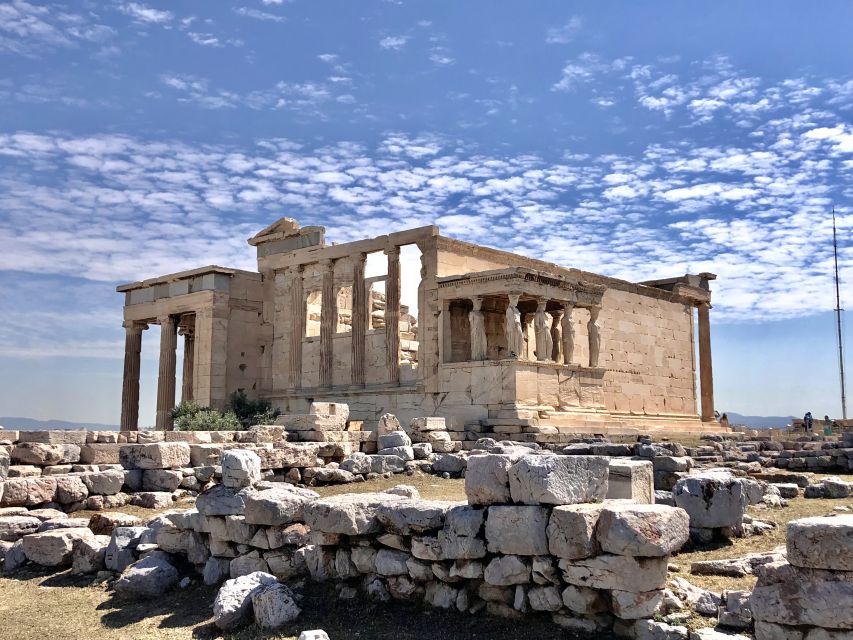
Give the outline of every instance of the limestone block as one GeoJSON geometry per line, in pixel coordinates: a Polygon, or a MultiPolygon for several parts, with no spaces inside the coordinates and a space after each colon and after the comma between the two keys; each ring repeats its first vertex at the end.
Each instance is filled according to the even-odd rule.
{"type": "Polygon", "coordinates": [[[376,431],[378,436],[402,430],[399,420],[393,414],[387,413],[379,417],[376,431]]]}
{"type": "Polygon", "coordinates": [[[434,607],[448,609],[455,606],[458,595],[458,591],[449,585],[439,581],[427,583],[425,590],[425,601],[434,607]]]}
{"type": "Polygon", "coordinates": [[[0,447],[0,481],[4,480],[8,477],[8,473],[10,465],[10,458],[9,454],[5,448],[0,447]]]}
{"type": "Polygon", "coordinates": [[[265,585],[251,595],[252,606],[256,624],[262,629],[275,629],[297,618],[301,612],[294,595],[290,588],[280,583],[265,585]]]}
{"type": "Polygon", "coordinates": [[[158,491],[173,492],[178,488],[183,478],[182,473],[178,470],[154,469],[145,469],[142,475],[142,489],[145,491],[158,491]]]}
{"type": "Polygon", "coordinates": [[[57,488],[55,500],[61,504],[70,504],[81,501],[88,497],[88,491],[86,486],[78,475],[62,475],[56,477],[56,484],[57,488]]]}
{"type": "Polygon", "coordinates": [[[386,456],[396,456],[405,461],[410,461],[415,459],[413,447],[409,446],[400,446],[398,447],[382,448],[377,451],[377,455],[386,456]]]}
{"type": "Polygon", "coordinates": [[[119,464],[119,450],[121,445],[117,443],[90,443],[81,447],[80,454],[80,462],[86,464],[119,464]]]}
{"type": "Polygon", "coordinates": [[[196,507],[201,514],[208,516],[220,516],[240,514],[244,512],[246,494],[235,489],[226,487],[223,485],[215,485],[200,494],[196,500],[196,507]]]}
{"type": "Polygon", "coordinates": [[[170,562],[168,554],[158,551],[154,551],[126,568],[114,585],[116,591],[123,594],[147,598],[155,598],[161,596],[178,582],[179,578],[178,572],[170,562]]]}
{"type": "Polygon", "coordinates": [[[798,628],[762,621],[754,621],[754,628],[755,640],[803,640],[805,635],[803,631],[798,628]]]}
{"type": "Polygon", "coordinates": [[[743,483],[728,472],[714,470],[680,479],[673,489],[673,497],[676,505],[689,513],[691,527],[704,528],[735,527],[742,523],[747,501],[743,483]]]}
{"type": "Polygon", "coordinates": [[[387,576],[408,575],[409,570],[406,562],[412,557],[404,551],[382,548],[376,553],[374,565],[375,565],[375,572],[380,575],[387,576]]]}
{"type": "Polygon", "coordinates": [[[265,469],[303,468],[317,467],[323,461],[317,462],[320,455],[321,444],[314,442],[284,443],[279,443],[272,449],[257,450],[256,454],[261,458],[261,467],[265,469]]]}
{"type": "Polygon", "coordinates": [[[448,510],[459,503],[444,501],[430,501],[418,499],[406,499],[383,505],[376,509],[376,516],[386,531],[401,535],[409,535],[418,534],[443,527],[448,510]]]}
{"type": "Polygon", "coordinates": [[[591,615],[608,611],[608,603],[602,591],[585,587],[572,585],[568,585],[562,592],[561,596],[563,604],[572,612],[583,615],[591,615]]]}
{"type": "Polygon", "coordinates": [[[530,588],[527,595],[530,608],[535,611],[557,611],[562,608],[563,604],[560,592],[555,586],[536,586],[530,588]]]}
{"type": "Polygon", "coordinates": [[[171,492],[149,492],[141,492],[133,494],[130,501],[130,504],[144,508],[151,509],[164,509],[171,506],[173,502],[173,496],[171,492]]]}
{"type": "Polygon", "coordinates": [[[853,629],[853,606],[839,606],[840,604],[853,602],[853,572],[800,568],[783,561],[768,564],[758,569],[759,578],[753,590],[750,603],[754,620],[787,625],[808,625],[836,629],[853,629]]]}
{"type": "Polygon", "coordinates": [[[89,472],[80,474],[80,478],[86,487],[90,495],[114,495],[120,493],[125,481],[125,473],[119,470],[111,469],[106,471],[89,472]]]}
{"type": "Polygon", "coordinates": [[[87,431],[83,430],[44,430],[42,431],[22,431],[18,432],[18,440],[23,443],[40,443],[54,445],[69,444],[81,447],[86,444],[87,438],[87,431]]]}
{"type": "Polygon", "coordinates": [[[26,535],[32,533],[36,533],[42,521],[36,517],[12,515],[0,517],[0,541],[7,542],[14,542],[26,535]]]}
{"type": "Polygon", "coordinates": [[[304,514],[304,508],[307,503],[320,497],[318,493],[305,489],[301,489],[282,482],[281,485],[258,491],[245,491],[244,512],[246,522],[252,524],[276,526],[302,521],[304,514]]]}
{"type": "Polygon", "coordinates": [[[394,455],[375,455],[369,455],[371,462],[371,473],[398,473],[404,471],[406,461],[399,457],[394,455]]]}
{"type": "Polygon", "coordinates": [[[593,456],[529,455],[522,458],[513,464],[509,471],[510,492],[514,502],[525,504],[548,504],[561,505],[600,501],[606,497],[608,478],[608,458],[593,456]]]}
{"type": "Polygon", "coordinates": [[[787,528],[787,554],[788,562],[797,567],[846,571],[853,571],[853,514],[841,514],[831,517],[812,517],[789,522],[787,528]]]}
{"type": "Polygon", "coordinates": [[[654,504],[654,476],[652,463],[648,461],[617,459],[611,459],[609,465],[608,488],[606,496],[609,499],[628,499],[639,503],[654,504]]]}
{"type": "Polygon", "coordinates": [[[108,513],[97,513],[92,515],[89,522],[89,527],[94,534],[110,536],[115,528],[120,527],[128,527],[137,526],[142,523],[137,517],[122,513],[116,512],[110,512],[108,513]]]}
{"type": "Polygon", "coordinates": [[[530,583],[531,574],[531,566],[530,559],[514,555],[507,555],[494,557],[486,566],[484,572],[484,579],[486,583],[495,586],[505,586],[530,583]]]}
{"type": "Polygon", "coordinates": [[[47,444],[32,442],[20,442],[11,450],[11,459],[19,463],[41,466],[66,464],[79,462],[81,447],[74,444],[47,444]]]}
{"type": "Polygon", "coordinates": [[[432,464],[433,472],[440,473],[448,473],[452,475],[458,474],[465,470],[467,466],[467,457],[458,454],[445,453],[441,454],[436,454],[432,464]]]}
{"type": "Polygon", "coordinates": [[[224,448],[223,444],[190,444],[190,463],[191,467],[211,466],[219,465],[221,460],[221,454],[224,448]]]}
{"type": "Polygon", "coordinates": [[[411,420],[410,425],[410,431],[415,432],[446,431],[447,428],[445,418],[441,417],[416,417],[411,420]]]}
{"type": "Polygon", "coordinates": [[[72,568],[71,573],[77,575],[95,573],[105,569],[105,553],[111,537],[107,535],[95,535],[92,537],[82,537],[75,540],[72,545],[72,568]]]}
{"type": "Polygon", "coordinates": [[[222,463],[222,484],[229,488],[241,488],[251,486],[261,480],[261,460],[255,452],[245,449],[230,449],[223,452],[221,457],[222,463]]]}
{"type": "Polygon", "coordinates": [[[413,441],[403,430],[377,435],[377,442],[379,450],[396,447],[411,447],[413,441]]]}
{"type": "Polygon", "coordinates": [[[64,528],[27,535],[22,538],[23,551],[27,559],[33,563],[45,566],[57,566],[70,565],[72,561],[73,547],[74,541],[81,538],[93,538],[94,534],[87,528],[64,528]]]}
{"type": "Polygon", "coordinates": [[[589,557],[598,553],[599,549],[595,531],[603,506],[598,504],[559,505],[552,510],[546,531],[548,540],[549,553],[554,556],[567,559],[580,559],[589,557]]]}
{"type": "Polygon", "coordinates": [[[687,640],[688,636],[688,629],[683,626],[677,626],[651,620],[641,619],[633,623],[630,628],[628,637],[632,637],[636,640],[687,640]]]}
{"type": "Polygon", "coordinates": [[[667,572],[668,558],[636,558],[629,556],[605,554],[578,560],[561,559],[559,565],[565,582],[572,585],[598,589],[640,592],[657,590],[665,587],[667,572]]]}
{"type": "Polygon", "coordinates": [[[14,478],[5,480],[2,485],[2,495],[0,495],[0,506],[4,507],[17,506],[31,506],[54,501],[57,487],[55,477],[34,477],[30,478],[14,478]]]}
{"type": "Polygon", "coordinates": [[[67,528],[88,528],[88,518],[69,518],[63,514],[63,516],[58,518],[45,520],[41,523],[37,532],[51,531],[53,530],[67,528]]]}
{"type": "Polygon", "coordinates": [[[514,459],[512,455],[490,454],[472,456],[468,459],[465,478],[465,491],[469,504],[476,505],[505,504],[511,501],[511,496],[509,484],[509,470],[514,459]]]}
{"type": "Polygon", "coordinates": [[[320,402],[314,401],[309,408],[309,415],[330,416],[335,416],[345,424],[349,419],[350,412],[349,405],[344,403],[320,402]]]}
{"type": "Polygon", "coordinates": [[[119,459],[122,466],[127,469],[165,469],[187,467],[190,463],[190,449],[187,443],[154,443],[152,444],[132,444],[122,445],[119,450],[119,459]]]}
{"type": "Polygon", "coordinates": [[[546,532],[549,516],[547,509],[535,506],[493,506],[488,509],[488,514],[485,525],[485,534],[488,550],[494,553],[536,556],[548,554],[548,543],[546,532]]]}
{"type": "Polygon", "coordinates": [[[220,589],[215,599],[213,608],[214,614],[214,622],[221,630],[232,630],[247,620],[251,611],[251,599],[253,594],[265,586],[277,584],[277,580],[273,575],[262,572],[256,572],[226,581],[220,589]]]}
{"type": "Polygon", "coordinates": [[[231,560],[229,566],[229,574],[231,578],[236,578],[258,572],[269,573],[269,567],[265,559],[261,556],[259,551],[256,549],[248,553],[236,557],[231,560]]]}
{"type": "Polygon", "coordinates": [[[683,509],[661,505],[645,504],[607,504],[600,513],[596,534],[600,547],[604,552],[622,555],[649,557],[667,556],[679,550],[689,539],[689,516],[683,509]]]}
{"type": "Polygon", "coordinates": [[[617,590],[612,590],[611,595],[611,605],[613,614],[619,619],[630,619],[651,618],[657,613],[663,603],[663,591],[659,590],[635,593],[617,590]]]}
{"type": "Polygon", "coordinates": [[[361,535],[378,532],[383,527],[377,517],[377,512],[380,507],[401,502],[406,498],[389,494],[377,493],[366,493],[362,494],[347,494],[316,500],[305,505],[305,522],[311,529],[329,533],[338,533],[346,535],[361,535]]]}

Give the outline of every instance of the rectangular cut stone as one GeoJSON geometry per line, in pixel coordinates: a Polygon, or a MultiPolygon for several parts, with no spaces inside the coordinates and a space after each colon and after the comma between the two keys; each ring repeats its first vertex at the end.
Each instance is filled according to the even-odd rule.
{"type": "Polygon", "coordinates": [[[853,514],[840,514],[832,517],[814,517],[797,520],[788,523],[787,532],[787,556],[789,563],[797,567],[849,571],[853,571],[853,514]]]}
{"type": "Polygon", "coordinates": [[[469,504],[476,505],[505,504],[511,502],[511,496],[509,484],[509,470],[515,457],[509,455],[493,454],[469,456],[465,474],[465,491],[469,504]]]}
{"type": "Polygon", "coordinates": [[[418,431],[422,432],[433,431],[443,431],[447,429],[445,417],[416,417],[411,420],[410,427],[412,431],[418,431]]]}
{"type": "Polygon", "coordinates": [[[86,444],[87,438],[87,431],[83,430],[46,430],[42,431],[20,431],[18,437],[19,442],[27,442],[49,444],[73,444],[81,447],[86,444]]]}
{"type": "Polygon", "coordinates": [[[609,471],[608,459],[600,456],[578,456],[530,455],[522,458],[513,464],[509,471],[510,492],[514,502],[525,504],[547,504],[562,505],[601,501],[606,497],[609,471]]]}
{"type": "Polygon", "coordinates": [[[628,499],[638,503],[654,504],[654,472],[653,465],[650,461],[617,459],[610,459],[609,468],[607,499],[628,499]]]}
{"type": "Polygon", "coordinates": [[[552,510],[546,531],[548,540],[549,553],[554,556],[567,559],[581,559],[595,555],[599,549],[595,535],[595,531],[603,505],[599,504],[559,505],[552,510]]]}
{"type": "Polygon", "coordinates": [[[534,506],[493,506],[489,508],[485,526],[485,532],[488,549],[491,553],[511,554],[529,556],[545,555],[549,552],[546,531],[549,514],[545,508],[534,506]]]}
{"type": "Polygon", "coordinates": [[[666,585],[668,560],[666,557],[652,558],[636,558],[628,556],[605,554],[581,560],[560,560],[559,567],[562,572],[565,582],[572,585],[597,589],[628,591],[635,593],[658,590],[666,585]]]}
{"type": "Polygon", "coordinates": [[[741,479],[734,477],[728,470],[713,470],[683,478],[677,481],[673,490],[675,505],[686,510],[690,516],[691,527],[712,528],[735,526],[742,524],[747,502],[745,486],[741,479]]]}
{"type": "Polygon", "coordinates": [[[296,467],[303,468],[310,468],[318,466],[318,458],[321,452],[322,445],[318,443],[278,443],[276,447],[272,449],[257,451],[261,461],[261,466],[265,469],[279,469],[296,467]]]}
{"type": "Polygon", "coordinates": [[[763,565],[757,571],[759,577],[750,599],[750,605],[754,620],[787,625],[806,625],[836,629],[853,630],[853,572],[800,568],[783,561],[763,565]]]}
{"type": "Polygon", "coordinates": [[[363,535],[377,532],[382,530],[382,526],[377,517],[377,511],[379,507],[401,501],[406,498],[390,494],[372,493],[362,494],[345,494],[317,500],[304,505],[305,517],[305,523],[313,530],[328,533],[337,533],[347,535],[363,535]]]}
{"type": "Polygon", "coordinates": [[[91,443],[81,447],[80,458],[80,462],[84,464],[119,464],[119,450],[122,445],[111,443],[91,443]]]}
{"type": "Polygon", "coordinates": [[[151,444],[121,445],[119,452],[120,464],[127,469],[164,469],[186,467],[190,465],[190,446],[185,443],[155,443],[151,444]]]}
{"type": "Polygon", "coordinates": [[[601,512],[596,530],[596,536],[603,551],[616,554],[644,557],[663,557],[679,550],[689,538],[689,516],[684,510],[666,505],[640,504],[620,501],[605,505],[601,512]]]}

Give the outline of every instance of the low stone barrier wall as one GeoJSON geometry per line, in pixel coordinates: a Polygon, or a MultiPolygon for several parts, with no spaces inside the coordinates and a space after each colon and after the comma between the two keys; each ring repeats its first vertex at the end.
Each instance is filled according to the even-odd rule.
{"type": "Polygon", "coordinates": [[[853,514],[840,516],[807,518],[789,523],[787,531],[787,560],[767,564],[758,570],[758,580],[750,599],[750,606],[755,625],[755,640],[845,640],[853,637],[853,514]]]}

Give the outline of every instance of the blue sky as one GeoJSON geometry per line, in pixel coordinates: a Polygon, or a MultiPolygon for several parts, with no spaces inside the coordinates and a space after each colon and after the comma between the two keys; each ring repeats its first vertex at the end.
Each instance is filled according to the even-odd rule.
{"type": "MultiPolygon", "coordinates": [[[[635,281],[701,271],[717,272],[712,313],[717,403],[721,410],[768,414],[839,413],[832,315],[831,205],[838,211],[843,281],[853,282],[851,194],[853,190],[853,48],[849,47],[850,2],[648,3],[618,2],[376,1],[243,0],[236,2],[11,2],[0,3],[0,414],[116,423],[119,414],[123,343],[118,283],[212,263],[253,269],[254,259],[245,239],[281,215],[327,226],[330,239],[342,241],[435,222],[449,235],[635,281]]],[[[142,420],[151,419],[156,381],[156,328],[144,336],[142,420]]]]}

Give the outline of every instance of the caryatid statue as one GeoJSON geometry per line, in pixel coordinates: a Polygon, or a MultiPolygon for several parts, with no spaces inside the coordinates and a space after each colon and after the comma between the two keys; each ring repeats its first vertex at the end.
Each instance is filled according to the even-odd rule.
{"type": "Polygon", "coordinates": [[[475,361],[484,360],[487,358],[487,342],[483,311],[482,310],[482,296],[475,296],[472,298],[473,308],[469,315],[469,319],[471,338],[471,359],[475,361]]]}
{"type": "Polygon", "coordinates": [[[550,359],[553,348],[553,343],[545,309],[546,309],[547,300],[543,299],[538,299],[534,322],[536,343],[536,356],[538,361],[545,361],[550,359]]]}
{"type": "Polygon", "coordinates": [[[509,294],[509,303],[505,315],[505,334],[507,345],[508,357],[514,359],[521,359],[524,348],[524,338],[521,321],[521,314],[518,308],[519,294],[509,294]]]}
{"type": "Polygon", "coordinates": [[[599,315],[600,307],[590,307],[589,311],[590,319],[587,325],[589,342],[589,367],[598,367],[601,344],[600,326],[597,320],[599,315]]]}
{"type": "Polygon", "coordinates": [[[568,301],[564,306],[564,313],[561,320],[562,328],[562,356],[564,364],[571,364],[573,356],[574,348],[575,332],[572,315],[574,308],[574,303],[568,301]]]}
{"type": "Polygon", "coordinates": [[[562,353],[563,346],[562,333],[562,326],[561,322],[564,311],[562,309],[558,309],[551,312],[551,328],[550,330],[552,342],[552,346],[551,359],[556,362],[559,363],[563,362],[562,353]]]}

